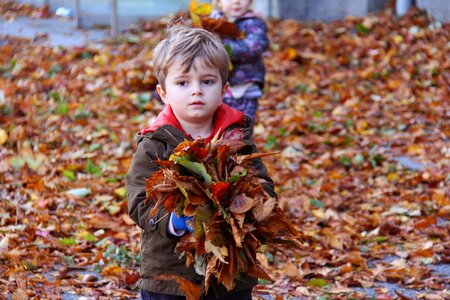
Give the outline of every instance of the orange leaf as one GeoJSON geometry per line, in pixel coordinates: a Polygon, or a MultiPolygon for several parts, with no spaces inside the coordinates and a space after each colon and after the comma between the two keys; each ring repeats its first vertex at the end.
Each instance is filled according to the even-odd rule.
{"type": "Polygon", "coordinates": [[[165,280],[173,280],[177,282],[179,284],[180,288],[185,294],[187,300],[199,300],[202,294],[201,287],[200,285],[197,285],[186,279],[180,276],[175,275],[171,274],[164,274],[160,275],[154,276],[154,279],[165,280]]]}
{"type": "Polygon", "coordinates": [[[423,219],[422,219],[415,223],[415,225],[414,225],[416,229],[422,229],[427,228],[431,225],[433,225],[437,223],[437,220],[435,216],[429,216],[423,219]]]}

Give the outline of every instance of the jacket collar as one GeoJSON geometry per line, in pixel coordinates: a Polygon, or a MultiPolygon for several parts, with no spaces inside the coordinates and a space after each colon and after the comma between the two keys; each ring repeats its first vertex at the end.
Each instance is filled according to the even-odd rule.
{"type": "MultiPolygon", "coordinates": [[[[218,132],[220,136],[225,129],[229,127],[234,124],[242,126],[244,123],[244,114],[241,112],[229,106],[224,103],[221,103],[215,113],[213,119],[213,131],[209,137],[205,139],[209,142],[218,132]]],[[[185,135],[192,139],[190,135],[184,131],[174,114],[172,109],[169,104],[165,106],[165,107],[157,117],[153,124],[146,128],[144,128],[140,131],[140,135],[144,135],[151,132],[155,132],[157,129],[166,125],[169,125],[177,129],[185,135]]]]}

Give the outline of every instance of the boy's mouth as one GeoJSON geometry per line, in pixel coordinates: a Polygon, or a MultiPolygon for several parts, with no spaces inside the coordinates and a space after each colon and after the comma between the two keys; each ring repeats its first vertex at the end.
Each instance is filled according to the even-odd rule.
{"type": "Polygon", "coordinates": [[[189,104],[191,105],[203,105],[205,104],[201,101],[194,101],[189,104]]]}

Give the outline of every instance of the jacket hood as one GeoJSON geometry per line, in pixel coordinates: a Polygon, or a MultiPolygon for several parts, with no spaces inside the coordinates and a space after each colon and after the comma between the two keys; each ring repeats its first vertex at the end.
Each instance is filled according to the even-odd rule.
{"type": "MultiPolygon", "coordinates": [[[[234,124],[242,126],[244,123],[244,114],[240,111],[233,108],[229,106],[224,103],[221,103],[215,113],[213,119],[213,131],[209,137],[205,140],[211,140],[220,130],[220,134],[222,134],[223,130],[234,124]]],[[[156,131],[160,127],[166,125],[170,125],[176,128],[183,133],[188,136],[192,138],[189,134],[184,131],[173,112],[172,108],[167,104],[164,109],[158,115],[156,119],[153,124],[148,127],[141,129],[140,135],[144,135],[156,131]]]]}

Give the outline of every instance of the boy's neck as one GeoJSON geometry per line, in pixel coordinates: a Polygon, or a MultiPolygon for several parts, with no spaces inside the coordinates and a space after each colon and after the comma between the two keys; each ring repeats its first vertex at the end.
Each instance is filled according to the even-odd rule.
{"type": "Polygon", "coordinates": [[[213,131],[214,128],[212,120],[202,123],[191,123],[180,120],[178,120],[179,123],[185,132],[187,133],[194,139],[199,138],[197,137],[205,138],[209,137],[213,131]]]}

